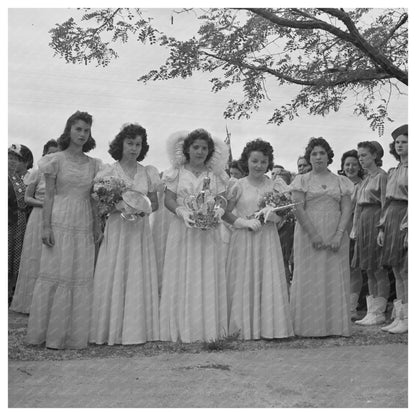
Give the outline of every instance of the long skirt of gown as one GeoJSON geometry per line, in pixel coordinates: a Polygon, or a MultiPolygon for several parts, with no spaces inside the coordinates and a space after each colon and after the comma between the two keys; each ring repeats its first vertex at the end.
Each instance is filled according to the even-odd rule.
{"type": "Polygon", "coordinates": [[[219,229],[203,231],[186,227],[182,220],[175,216],[172,220],[168,235],[164,265],[162,289],[160,308],[160,340],[189,342],[200,341],[211,341],[227,335],[227,303],[225,265],[225,257],[222,249],[220,233],[219,229]]]}
{"type": "Polygon", "coordinates": [[[92,230],[92,213],[89,199],[78,199],[71,196],[61,197],[56,195],[52,215],[52,227],[55,243],[52,247],[42,246],[42,251],[39,275],[35,285],[28,324],[27,340],[28,344],[41,344],[46,341],[46,347],[58,349],[67,348],[73,348],[78,349],[87,347],[92,298],[92,286],[94,266],[95,245],[92,230]]]}
{"type": "Polygon", "coordinates": [[[133,222],[125,221],[118,212],[113,214],[108,218],[102,243],[99,252],[94,276],[93,302],[90,335],[90,342],[100,344],[138,344],[159,339],[158,298],[158,278],[154,246],[148,217],[141,218],[133,222]]]}
{"type": "MultiPolygon", "coordinates": [[[[350,311],[349,301],[350,291],[349,240],[347,233],[343,236],[340,248],[336,253],[327,249],[315,250],[307,233],[298,222],[295,227],[294,246],[294,273],[290,296],[290,303],[295,335],[310,337],[336,335],[349,336],[351,332],[350,311]]],[[[311,202],[306,211],[319,234],[325,241],[329,241],[336,231],[340,216],[339,203],[330,197],[320,199],[317,203],[311,202]]]]}
{"type": "Polygon", "coordinates": [[[287,283],[285,275],[285,269],[279,237],[275,224],[265,224],[259,232],[254,232],[244,229],[233,230],[232,234],[227,262],[227,270],[229,306],[229,333],[233,334],[239,332],[242,339],[279,338],[293,336],[289,304],[287,283]]]}
{"type": "Polygon", "coordinates": [[[162,280],[163,274],[163,266],[166,248],[166,244],[169,228],[170,222],[174,215],[164,205],[164,193],[158,193],[159,209],[152,213],[149,218],[151,228],[154,242],[157,266],[158,273],[159,295],[161,291],[162,280]]]}
{"type": "Polygon", "coordinates": [[[41,253],[42,253],[42,241],[41,237],[42,225],[42,207],[34,207],[31,213],[26,226],[26,230],[24,238],[18,277],[12,303],[10,309],[16,312],[28,314],[30,310],[35,283],[39,273],[41,253]]]}

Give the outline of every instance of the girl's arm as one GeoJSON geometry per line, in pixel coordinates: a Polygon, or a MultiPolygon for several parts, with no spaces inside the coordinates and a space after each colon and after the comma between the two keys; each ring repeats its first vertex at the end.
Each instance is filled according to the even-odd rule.
{"type": "Polygon", "coordinates": [[[309,216],[304,208],[305,193],[298,191],[292,191],[293,202],[298,204],[295,207],[295,213],[297,220],[302,228],[306,231],[310,238],[312,242],[312,246],[316,249],[320,249],[324,248],[324,243],[322,237],[318,233],[315,228],[309,216]]]}
{"type": "Polygon", "coordinates": [[[350,195],[343,195],[341,198],[340,205],[341,211],[341,215],[336,231],[329,244],[328,243],[328,248],[334,251],[338,251],[341,244],[342,239],[346,229],[351,219],[351,214],[352,208],[351,199],[350,195]]]}
{"type": "Polygon", "coordinates": [[[158,210],[159,206],[158,197],[157,198],[157,193],[156,191],[154,192],[149,192],[148,195],[147,195],[151,202],[152,213],[153,212],[157,210],[158,210]]]}
{"type": "Polygon", "coordinates": [[[27,187],[25,193],[24,200],[28,206],[29,205],[36,207],[43,207],[43,202],[35,198],[34,196],[36,189],[37,183],[30,183],[27,187]]]}
{"type": "Polygon", "coordinates": [[[46,174],[45,175],[45,199],[43,204],[42,217],[42,242],[49,247],[53,246],[55,242],[51,224],[51,219],[55,193],[55,185],[56,177],[46,174]]]}

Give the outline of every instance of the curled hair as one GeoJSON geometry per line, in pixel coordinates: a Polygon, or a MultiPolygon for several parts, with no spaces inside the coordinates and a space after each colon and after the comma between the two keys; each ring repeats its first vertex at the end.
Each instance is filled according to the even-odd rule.
{"type": "Polygon", "coordinates": [[[243,169],[240,165],[239,161],[235,160],[233,160],[229,163],[228,168],[229,170],[233,168],[238,170],[243,174],[244,174],[244,170],[243,169]]]}
{"type": "MultiPolygon", "coordinates": [[[[69,117],[66,123],[64,131],[57,141],[60,149],[63,150],[67,149],[70,143],[70,132],[72,127],[77,121],[81,120],[88,124],[88,125],[92,126],[92,116],[86,112],[77,111],[69,117]]],[[[96,143],[92,136],[90,130],[90,134],[88,139],[81,149],[85,154],[96,147],[96,143]]]]}
{"type": "Polygon", "coordinates": [[[357,176],[361,178],[362,179],[364,175],[364,171],[361,166],[359,162],[358,154],[357,150],[353,149],[348,151],[347,151],[342,155],[341,160],[341,168],[338,172],[339,176],[340,175],[346,176],[344,170],[344,165],[345,161],[348,157],[352,157],[356,159],[358,163],[359,168],[357,176]]]}
{"type": "Polygon", "coordinates": [[[323,148],[327,154],[328,160],[327,165],[330,165],[333,161],[334,153],[332,149],[328,143],[324,138],[320,137],[317,138],[313,137],[309,140],[309,142],[305,150],[305,158],[308,163],[311,164],[310,159],[311,152],[313,151],[314,147],[319,146],[323,148]]]}
{"type": "Polygon", "coordinates": [[[136,160],[141,162],[145,157],[149,149],[149,146],[147,140],[147,134],[146,129],[138,124],[126,124],[121,130],[112,141],[109,148],[108,152],[114,159],[118,161],[122,159],[123,151],[123,144],[125,139],[134,139],[138,136],[140,136],[142,140],[142,144],[141,151],[136,160]]]}
{"type": "Polygon", "coordinates": [[[205,129],[200,128],[195,130],[191,131],[185,139],[183,145],[183,154],[185,155],[186,161],[190,160],[189,150],[192,144],[197,140],[203,140],[207,143],[208,149],[208,154],[204,163],[208,162],[211,158],[215,150],[215,145],[213,140],[211,136],[205,129]]]}
{"type": "MultiPolygon", "coordinates": [[[[397,153],[395,149],[395,145],[397,137],[396,139],[395,137],[394,141],[389,144],[389,153],[393,155],[396,160],[400,161],[401,159],[399,155],[397,153]]],[[[407,137],[409,136],[406,134],[402,134],[405,135],[407,137]]]]}
{"type": "Polygon", "coordinates": [[[44,146],[43,149],[42,156],[45,156],[48,152],[51,147],[59,147],[58,142],[54,139],[50,139],[52,140],[47,141],[44,146]]]}
{"type": "Polygon", "coordinates": [[[379,149],[373,143],[369,141],[365,141],[358,143],[357,148],[365,148],[369,150],[372,155],[376,155],[376,157],[375,162],[376,166],[381,167],[383,163],[382,160],[382,156],[380,157],[379,149]]]}
{"type": "Polygon", "coordinates": [[[33,155],[30,149],[26,146],[22,144],[20,144],[20,154],[17,153],[9,150],[8,153],[13,155],[19,159],[21,161],[26,164],[27,168],[27,169],[31,169],[33,166],[33,155]]]}
{"type": "Polygon", "coordinates": [[[266,172],[273,169],[274,161],[273,152],[273,148],[270,143],[259,138],[254,140],[247,143],[244,148],[240,158],[239,162],[241,166],[244,170],[245,174],[248,174],[248,160],[250,156],[251,152],[257,151],[262,153],[267,156],[269,161],[268,166],[266,172]]]}

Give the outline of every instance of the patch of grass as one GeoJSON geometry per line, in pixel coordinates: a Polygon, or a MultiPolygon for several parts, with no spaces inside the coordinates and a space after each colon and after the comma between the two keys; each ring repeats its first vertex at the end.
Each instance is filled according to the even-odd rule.
{"type": "Polygon", "coordinates": [[[155,341],[139,345],[118,345],[112,346],[91,344],[84,350],[50,350],[42,346],[32,346],[25,343],[28,316],[9,311],[9,324],[8,349],[9,360],[28,361],[39,361],[48,360],[55,361],[79,359],[122,358],[128,358],[138,356],[154,356],[167,353],[172,354],[179,353],[198,354],[202,352],[242,351],[252,351],[272,348],[277,349],[310,349],[326,347],[333,348],[340,346],[356,346],[400,343],[408,344],[408,334],[394,335],[380,330],[381,325],[367,327],[352,324],[352,336],[346,337],[304,338],[300,337],[266,340],[241,340],[239,332],[212,341],[188,343],[155,341]]]}

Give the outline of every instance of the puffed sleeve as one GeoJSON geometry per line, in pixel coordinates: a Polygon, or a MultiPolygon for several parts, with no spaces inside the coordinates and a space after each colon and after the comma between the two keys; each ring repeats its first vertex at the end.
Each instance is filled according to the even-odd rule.
{"type": "Polygon", "coordinates": [[[159,188],[161,181],[159,173],[156,167],[152,166],[153,165],[149,165],[145,167],[145,168],[148,179],[148,184],[149,184],[148,188],[148,192],[157,192],[159,188]]]}
{"type": "Polygon", "coordinates": [[[353,194],[354,190],[354,184],[351,180],[344,176],[338,176],[339,185],[341,193],[341,196],[350,195],[350,196],[353,194]]]}
{"type": "Polygon", "coordinates": [[[98,172],[103,169],[104,165],[104,164],[101,159],[95,158],[94,159],[95,166],[94,167],[95,171],[95,175],[97,175],[98,172]]]}
{"type": "Polygon", "coordinates": [[[56,177],[58,173],[60,167],[61,161],[62,161],[64,156],[59,152],[58,152],[46,155],[43,157],[38,161],[39,171],[44,174],[49,176],[56,177]]]}
{"type": "Polygon", "coordinates": [[[98,172],[96,172],[94,180],[96,180],[102,178],[106,176],[113,176],[114,172],[113,171],[113,166],[112,164],[108,164],[102,163],[100,164],[98,172]]]}
{"type": "Polygon", "coordinates": [[[236,181],[230,181],[230,185],[227,190],[226,195],[226,199],[230,201],[235,202],[239,199],[242,193],[242,185],[240,181],[238,180],[234,180],[236,181]]]}
{"type": "Polygon", "coordinates": [[[307,191],[306,174],[297,174],[291,184],[288,187],[290,192],[296,191],[306,193],[307,191]]]}
{"type": "Polygon", "coordinates": [[[163,179],[166,185],[166,188],[172,192],[177,193],[178,184],[179,180],[179,169],[177,168],[171,168],[167,170],[166,170],[163,175],[163,179]]]}
{"type": "Polygon", "coordinates": [[[290,188],[289,187],[283,179],[277,176],[274,181],[273,186],[273,190],[274,190],[281,193],[286,193],[290,192],[290,188]]]}
{"type": "Polygon", "coordinates": [[[26,186],[32,185],[36,185],[39,183],[40,177],[40,173],[38,169],[34,169],[30,171],[27,176],[24,177],[23,181],[26,186]]]}

